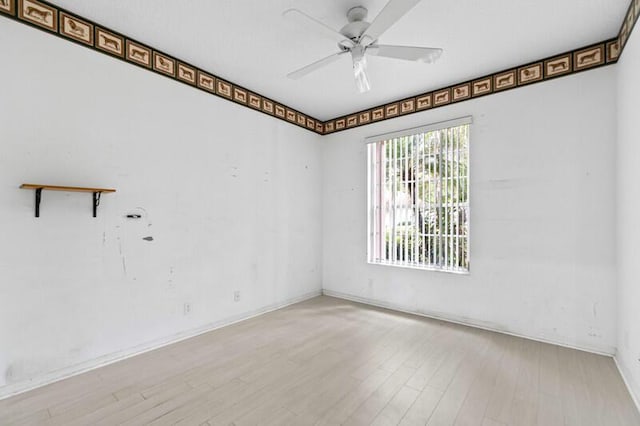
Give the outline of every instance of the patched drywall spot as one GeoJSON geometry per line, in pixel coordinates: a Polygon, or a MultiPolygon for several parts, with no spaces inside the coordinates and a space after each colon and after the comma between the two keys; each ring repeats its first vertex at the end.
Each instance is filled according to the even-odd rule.
{"type": "Polygon", "coordinates": [[[14,377],[14,369],[13,365],[9,365],[6,369],[4,375],[6,384],[11,382],[13,377],[14,377]]]}
{"type": "Polygon", "coordinates": [[[136,207],[137,210],[139,210],[140,215],[147,223],[147,227],[151,227],[152,225],[148,212],[144,208],[140,207],[136,207]]]}
{"type": "Polygon", "coordinates": [[[151,236],[147,236],[147,237],[142,238],[143,240],[148,241],[152,241],[155,239],[151,236]]]}
{"type": "Polygon", "coordinates": [[[602,336],[595,327],[590,327],[589,330],[589,332],[587,333],[589,337],[601,339],[602,337],[602,336]]]}
{"type": "Polygon", "coordinates": [[[169,289],[173,288],[173,280],[174,268],[172,265],[169,269],[168,287],[169,289]]]}
{"type": "Polygon", "coordinates": [[[47,370],[46,369],[51,367],[47,362],[47,360],[41,360],[37,363],[32,360],[21,359],[23,360],[18,360],[8,365],[4,373],[4,377],[5,383],[18,383],[22,381],[30,379],[47,370]]]}

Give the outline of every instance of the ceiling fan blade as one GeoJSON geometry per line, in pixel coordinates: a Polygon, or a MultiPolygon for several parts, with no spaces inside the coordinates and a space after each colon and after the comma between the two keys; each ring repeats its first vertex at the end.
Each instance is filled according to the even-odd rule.
{"type": "Polygon", "coordinates": [[[300,24],[305,28],[311,27],[321,34],[339,43],[344,43],[346,40],[351,47],[355,44],[352,41],[336,30],[316,19],[297,9],[289,9],[283,12],[282,16],[300,24]]]}
{"type": "Polygon", "coordinates": [[[363,34],[361,40],[367,39],[372,43],[376,41],[384,32],[394,24],[411,9],[418,4],[421,0],[390,0],[363,34]]]}
{"type": "Polygon", "coordinates": [[[336,61],[341,58],[339,57],[349,51],[342,51],[324,58],[310,64],[297,70],[287,74],[287,77],[296,80],[303,77],[312,72],[320,68],[336,61]]]}
{"type": "Polygon", "coordinates": [[[366,52],[372,55],[392,58],[413,61],[419,61],[429,63],[436,61],[442,54],[443,50],[438,48],[431,48],[407,46],[383,45],[371,45],[367,47],[366,52]]]}

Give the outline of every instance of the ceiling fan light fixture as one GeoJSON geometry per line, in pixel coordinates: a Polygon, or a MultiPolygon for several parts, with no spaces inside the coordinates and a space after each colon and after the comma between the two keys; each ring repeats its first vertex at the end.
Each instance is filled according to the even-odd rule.
{"type": "MultiPolygon", "coordinates": [[[[368,78],[364,69],[363,67],[361,71],[355,71],[355,79],[357,88],[360,93],[364,93],[368,92],[371,88],[368,78]]],[[[356,69],[356,65],[354,63],[354,70],[356,69]]]]}
{"type": "Polygon", "coordinates": [[[368,92],[371,88],[366,72],[367,64],[366,56],[364,54],[364,47],[358,45],[351,50],[352,57],[353,61],[353,68],[356,85],[359,92],[362,93],[368,92]]]}

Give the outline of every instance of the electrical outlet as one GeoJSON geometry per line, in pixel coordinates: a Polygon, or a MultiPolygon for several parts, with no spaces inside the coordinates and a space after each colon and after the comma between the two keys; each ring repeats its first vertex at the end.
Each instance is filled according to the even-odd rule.
{"type": "Polygon", "coordinates": [[[185,316],[189,314],[190,314],[191,310],[191,304],[189,303],[184,303],[184,314],[185,316]]]}
{"type": "Polygon", "coordinates": [[[234,291],[234,302],[239,302],[240,300],[240,291],[234,291]]]}

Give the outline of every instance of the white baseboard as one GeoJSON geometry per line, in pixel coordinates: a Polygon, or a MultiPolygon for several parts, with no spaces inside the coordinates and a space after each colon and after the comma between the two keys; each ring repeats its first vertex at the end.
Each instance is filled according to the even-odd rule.
{"type": "Polygon", "coordinates": [[[131,348],[94,359],[43,375],[29,380],[11,384],[0,388],[0,400],[80,374],[138,355],[212,331],[216,329],[249,319],[297,303],[322,295],[319,290],[269,305],[183,332],[159,339],[141,344],[131,348]]]}
{"type": "Polygon", "coordinates": [[[485,325],[473,322],[467,319],[461,319],[450,316],[444,316],[440,314],[432,314],[412,311],[403,306],[339,292],[331,290],[323,289],[323,294],[328,296],[392,310],[433,319],[449,322],[513,336],[569,348],[591,353],[612,357],[615,355],[615,348],[604,350],[598,348],[577,346],[563,342],[511,332],[500,329],[492,328],[485,325]]]}
{"type": "Polygon", "coordinates": [[[625,367],[623,363],[619,361],[617,356],[614,356],[614,361],[619,372],[627,389],[639,412],[640,412],[640,387],[634,386],[635,382],[631,375],[625,367]]]}

